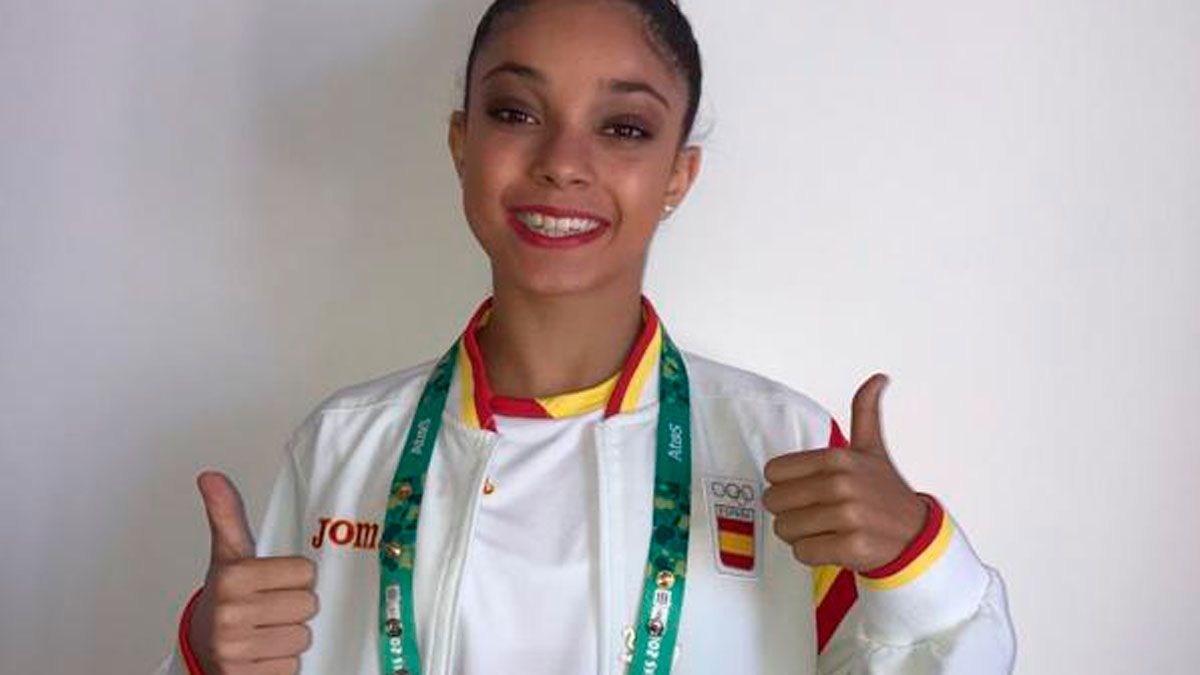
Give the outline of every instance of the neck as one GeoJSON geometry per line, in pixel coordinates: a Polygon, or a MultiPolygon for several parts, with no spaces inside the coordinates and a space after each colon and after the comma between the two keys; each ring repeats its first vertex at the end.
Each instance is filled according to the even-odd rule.
{"type": "Polygon", "coordinates": [[[642,327],[642,311],[639,288],[550,296],[527,293],[520,289],[506,289],[497,285],[489,321],[477,332],[478,344],[486,358],[488,379],[495,395],[524,398],[546,397],[588,388],[606,380],[621,368],[642,327]]]}

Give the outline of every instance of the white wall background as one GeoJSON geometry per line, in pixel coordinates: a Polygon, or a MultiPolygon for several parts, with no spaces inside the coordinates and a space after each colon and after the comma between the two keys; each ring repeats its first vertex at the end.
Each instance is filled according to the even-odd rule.
{"type": "MultiPolygon", "coordinates": [[[[983,556],[1007,578],[1020,647],[1018,673],[1193,673],[1200,600],[1192,579],[1200,562],[1200,122],[1200,4],[1193,0],[818,2],[687,2],[707,62],[706,160],[699,186],[657,241],[647,288],[683,346],[773,376],[813,395],[844,418],[857,382],[877,367],[893,374],[884,407],[893,454],[913,484],[943,496],[983,556]]],[[[180,604],[203,574],[209,542],[192,477],[204,466],[222,467],[237,477],[257,518],[287,433],[319,399],[334,388],[437,355],[487,289],[487,269],[464,224],[443,137],[467,43],[483,0],[379,2],[0,0],[0,533],[0,673],[147,673],[169,648],[180,604]]]]}

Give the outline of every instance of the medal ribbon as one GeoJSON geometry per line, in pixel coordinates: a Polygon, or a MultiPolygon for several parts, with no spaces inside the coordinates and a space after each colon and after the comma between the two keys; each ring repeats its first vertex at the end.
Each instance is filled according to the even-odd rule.
{"type": "MultiPolygon", "coordinates": [[[[689,388],[686,370],[679,352],[664,330],[659,365],[659,412],[657,425],[652,527],[645,571],[640,617],[633,636],[629,673],[656,674],[670,672],[682,609],[687,566],[691,481],[691,445],[689,388]]],[[[424,388],[391,485],[379,550],[380,564],[379,655],[382,675],[421,675],[414,614],[413,585],[417,530],[425,480],[444,410],[459,349],[458,340],[437,363],[424,388]]]]}

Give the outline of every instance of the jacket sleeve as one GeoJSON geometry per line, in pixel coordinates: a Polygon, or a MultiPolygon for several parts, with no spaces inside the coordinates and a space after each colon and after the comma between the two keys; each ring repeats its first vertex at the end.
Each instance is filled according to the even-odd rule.
{"type": "MultiPolygon", "coordinates": [[[[284,464],[277,474],[259,532],[256,545],[257,557],[299,555],[303,550],[303,534],[302,525],[304,496],[307,492],[307,485],[298,466],[296,454],[297,445],[308,431],[306,427],[302,427],[293,434],[287,445],[284,464]]],[[[160,666],[154,675],[204,675],[187,641],[188,631],[195,603],[200,593],[198,588],[182,611],[173,652],[160,666]]]]}
{"type": "MultiPolygon", "coordinates": [[[[860,574],[828,565],[814,569],[814,597],[818,634],[818,675],[997,675],[1011,673],[1015,657],[1015,638],[1008,612],[1004,585],[998,573],[980,562],[962,531],[934,497],[922,494],[930,506],[925,527],[897,559],[879,569],[860,574]]],[[[834,422],[829,445],[844,448],[846,441],[834,422]]]]}

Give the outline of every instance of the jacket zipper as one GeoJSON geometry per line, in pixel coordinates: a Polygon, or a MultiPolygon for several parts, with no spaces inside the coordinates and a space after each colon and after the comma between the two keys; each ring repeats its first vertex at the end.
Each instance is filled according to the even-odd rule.
{"type": "Polygon", "coordinates": [[[453,656],[458,635],[461,586],[464,568],[469,554],[481,501],[482,486],[491,462],[498,437],[492,436],[484,438],[475,444],[479,446],[478,451],[482,456],[482,461],[477,462],[471,482],[471,495],[452,548],[447,558],[447,564],[439,583],[437,616],[442,618],[436,625],[432,645],[436,651],[431,656],[428,673],[432,675],[435,671],[444,675],[451,675],[453,656]]]}
{"type": "Polygon", "coordinates": [[[623,545],[624,535],[622,503],[623,485],[621,478],[621,457],[607,441],[611,430],[602,421],[593,429],[597,456],[600,564],[599,569],[600,599],[597,673],[624,673],[624,649],[620,626],[623,609],[621,594],[624,564],[623,545]]]}

